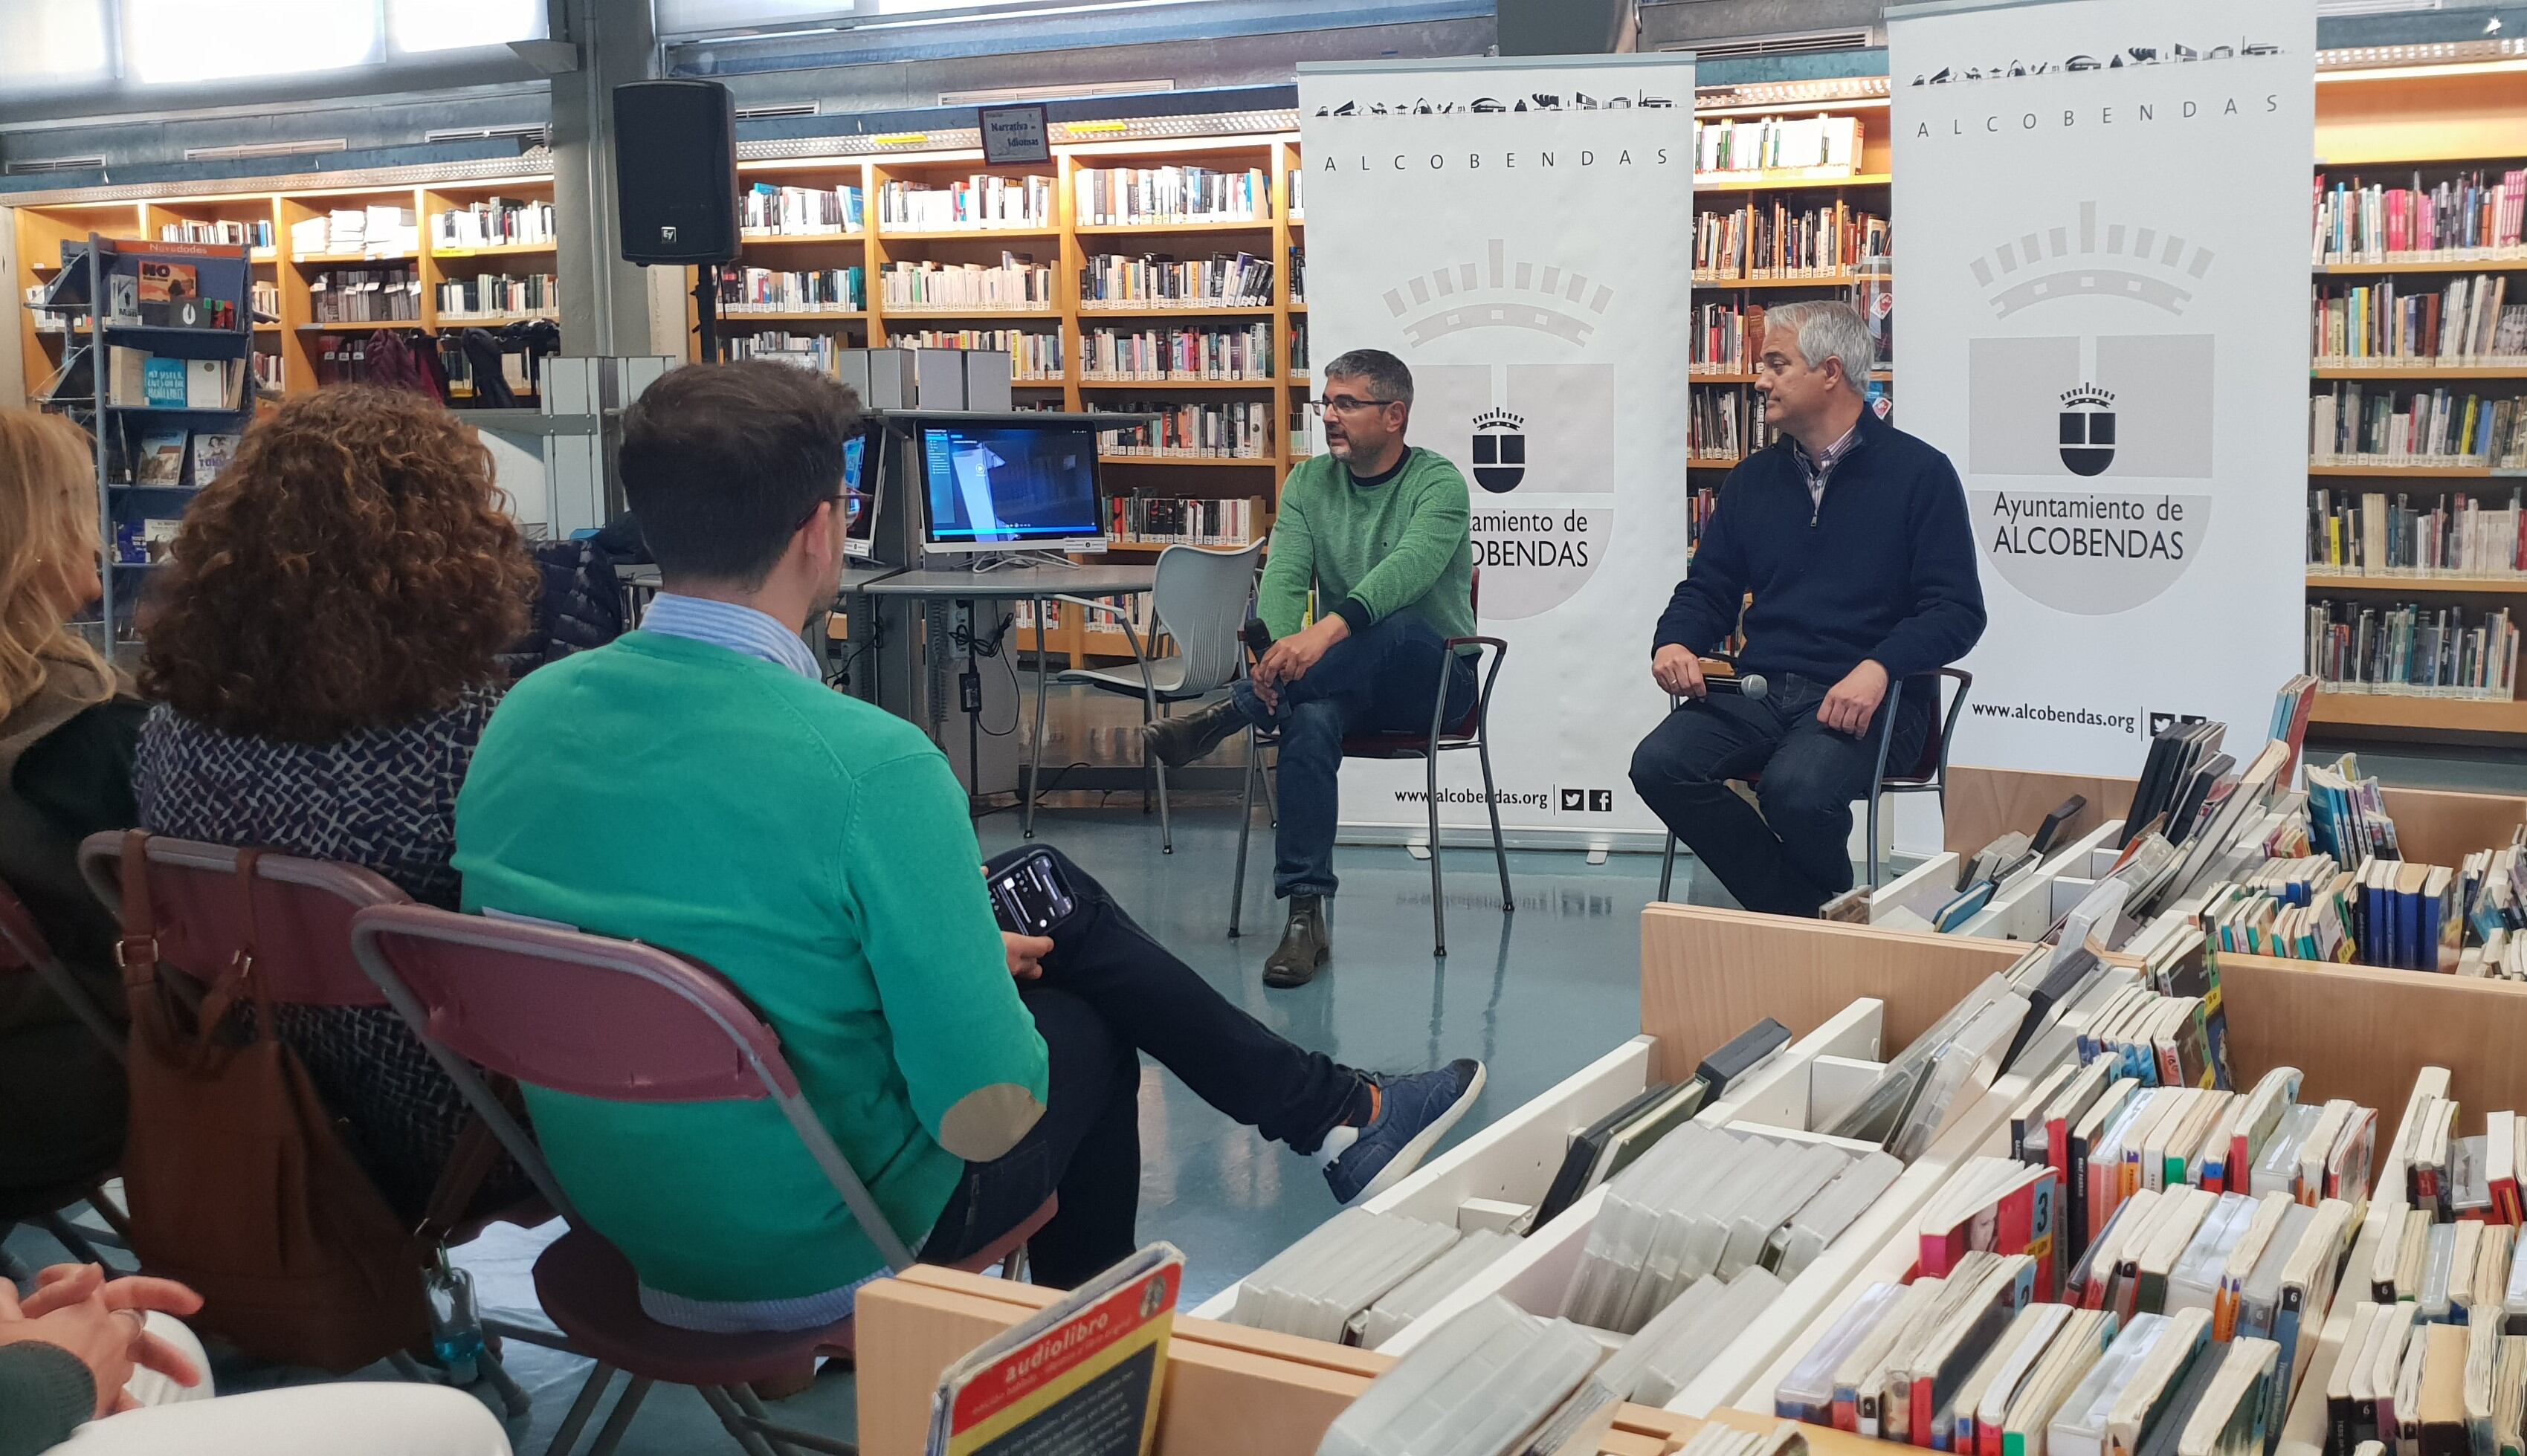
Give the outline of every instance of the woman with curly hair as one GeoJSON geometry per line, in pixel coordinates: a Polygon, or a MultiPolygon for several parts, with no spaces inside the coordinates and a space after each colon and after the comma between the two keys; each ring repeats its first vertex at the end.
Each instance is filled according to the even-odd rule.
{"type": "MultiPolygon", "coordinates": [[[[142,690],[156,702],[142,732],[135,782],[141,827],[160,833],[364,865],[428,904],[457,906],[452,810],[478,739],[508,679],[497,659],[527,628],[538,577],[517,528],[500,508],[490,453],[458,418],[420,396],[373,388],[336,387],[292,397],[246,434],[231,467],[197,497],[142,608],[142,690]]],[[[417,1216],[467,1119],[455,1087],[389,1009],[281,1007],[275,1017],[392,1206],[417,1216]]],[[[487,1189],[478,1207],[509,1189],[487,1189]]]]}
{"type": "MultiPolygon", "coordinates": [[[[137,822],[129,779],[143,710],[126,683],[66,622],[98,597],[98,511],[92,444],[81,430],[61,417],[0,410],[0,882],[22,900],[48,943],[87,987],[96,1011],[119,1023],[121,995],[111,957],[116,925],[86,889],[75,866],[76,847],[85,834],[137,822]]],[[[46,1109],[42,1116],[0,1118],[0,1194],[76,1183],[111,1166],[121,1151],[125,1104],[122,1071],[103,1045],[41,980],[0,976],[0,1106],[46,1109]]]]}

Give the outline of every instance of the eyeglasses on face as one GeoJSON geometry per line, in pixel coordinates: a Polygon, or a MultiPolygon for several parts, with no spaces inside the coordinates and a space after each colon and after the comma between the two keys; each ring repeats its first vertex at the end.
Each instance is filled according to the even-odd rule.
{"type": "Polygon", "coordinates": [[[1363,410],[1402,402],[1394,399],[1363,399],[1342,395],[1325,398],[1317,398],[1307,401],[1308,407],[1315,417],[1322,418],[1329,413],[1354,414],[1363,410]]]}

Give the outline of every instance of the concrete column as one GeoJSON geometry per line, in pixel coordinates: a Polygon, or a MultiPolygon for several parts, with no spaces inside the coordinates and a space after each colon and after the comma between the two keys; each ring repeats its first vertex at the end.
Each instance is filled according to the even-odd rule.
{"type": "Polygon", "coordinates": [[[650,0],[552,0],[556,33],[567,22],[567,38],[579,47],[578,70],[552,77],[551,108],[564,353],[575,357],[679,353],[680,337],[652,338],[649,271],[621,260],[611,96],[615,85],[656,77],[658,51],[650,0]]]}

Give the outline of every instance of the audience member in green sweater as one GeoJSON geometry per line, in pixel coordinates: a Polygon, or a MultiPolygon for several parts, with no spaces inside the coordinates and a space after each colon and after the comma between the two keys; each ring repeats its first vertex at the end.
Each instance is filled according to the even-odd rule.
{"type": "MultiPolygon", "coordinates": [[[[1004,934],[991,909],[965,797],[941,751],[914,726],[827,686],[799,633],[835,597],[844,562],[844,449],[860,426],[855,398],[836,383],[781,364],[680,368],[652,385],[625,415],[620,473],[665,583],[638,631],[534,672],[504,699],[481,740],[457,805],[457,856],[467,909],[531,916],[669,947],[724,974],[772,1024],[811,1104],[902,1239],[929,1262],[952,1263],[989,1247],[1058,1192],[1058,1212],[1028,1246],[1037,1278],[1067,1286],[1132,1251],[1140,1166],[1136,1098],[1145,1051],[1215,1107],[1302,1153],[1317,1153],[1339,1201],[1380,1189],[1418,1162],[1482,1087],[1476,1061],[1388,1079],[1351,1070],[1276,1037],[1149,937],[1085,871],[1061,861],[1078,905],[1043,938],[1004,934]]],[[[805,1329],[838,1322],[883,1263],[776,1108],[768,1103],[657,1104],[603,1101],[529,1086],[534,1128],[582,1215],[631,1259],[650,1317],[700,1330],[805,1329]]]]}
{"type": "Polygon", "coordinates": [[[1266,985],[1295,987],[1312,979],[1330,958],[1325,904],[1338,888],[1331,858],[1339,810],[1337,780],[1345,735],[1367,732],[1427,733],[1436,697],[1444,690],[1447,722],[1460,722],[1472,708],[1476,689],[1474,669],[1445,641],[1474,633],[1469,488],[1457,467],[1435,452],[1404,442],[1415,388],[1407,366],[1383,350],[1355,350],[1333,360],[1323,371],[1324,397],[1316,401],[1328,451],[1294,468],[1285,481],[1259,595],[1259,612],[1275,640],[1255,671],[1215,706],[1145,728],[1152,752],[1171,768],[1191,763],[1249,726],[1279,732],[1275,895],[1290,902],[1284,936],[1264,967],[1266,985]],[[1306,622],[1312,588],[1321,617],[1306,622]]]}

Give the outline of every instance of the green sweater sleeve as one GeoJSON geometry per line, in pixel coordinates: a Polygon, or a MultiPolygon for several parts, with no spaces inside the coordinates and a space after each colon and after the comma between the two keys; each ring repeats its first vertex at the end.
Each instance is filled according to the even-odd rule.
{"type": "Polygon", "coordinates": [[[878,766],[861,776],[845,846],[847,895],[853,906],[900,1069],[916,1118],[941,1147],[969,1162],[987,1162],[1009,1151],[1041,1116],[1048,1094],[1048,1051],[1016,990],[988,896],[963,793],[942,754],[924,750],[878,766]]]}
{"type": "Polygon", "coordinates": [[[1440,579],[1470,537],[1470,492],[1464,477],[1446,460],[1423,450],[1425,465],[1419,462],[1394,483],[1414,491],[1407,505],[1407,523],[1394,547],[1351,590],[1348,596],[1366,608],[1373,625],[1425,596],[1440,579]]]}
{"type": "Polygon", "coordinates": [[[76,1354],[49,1343],[27,1340],[0,1345],[0,1456],[33,1456],[67,1440],[75,1429],[92,1418],[96,1403],[94,1377],[76,1354]]]}
{"type": "Polygon", "coordinates": [[[1285,483],[1280,509],[1270,535],[1266,564],[1258,588],[1258,613],[1275,639],[1295,634],[1305,626],[1310,591],[1314,583],[1315,564],[1315,542],[1304,503],[1305,489],[1290,490],[1285,483]]]}

